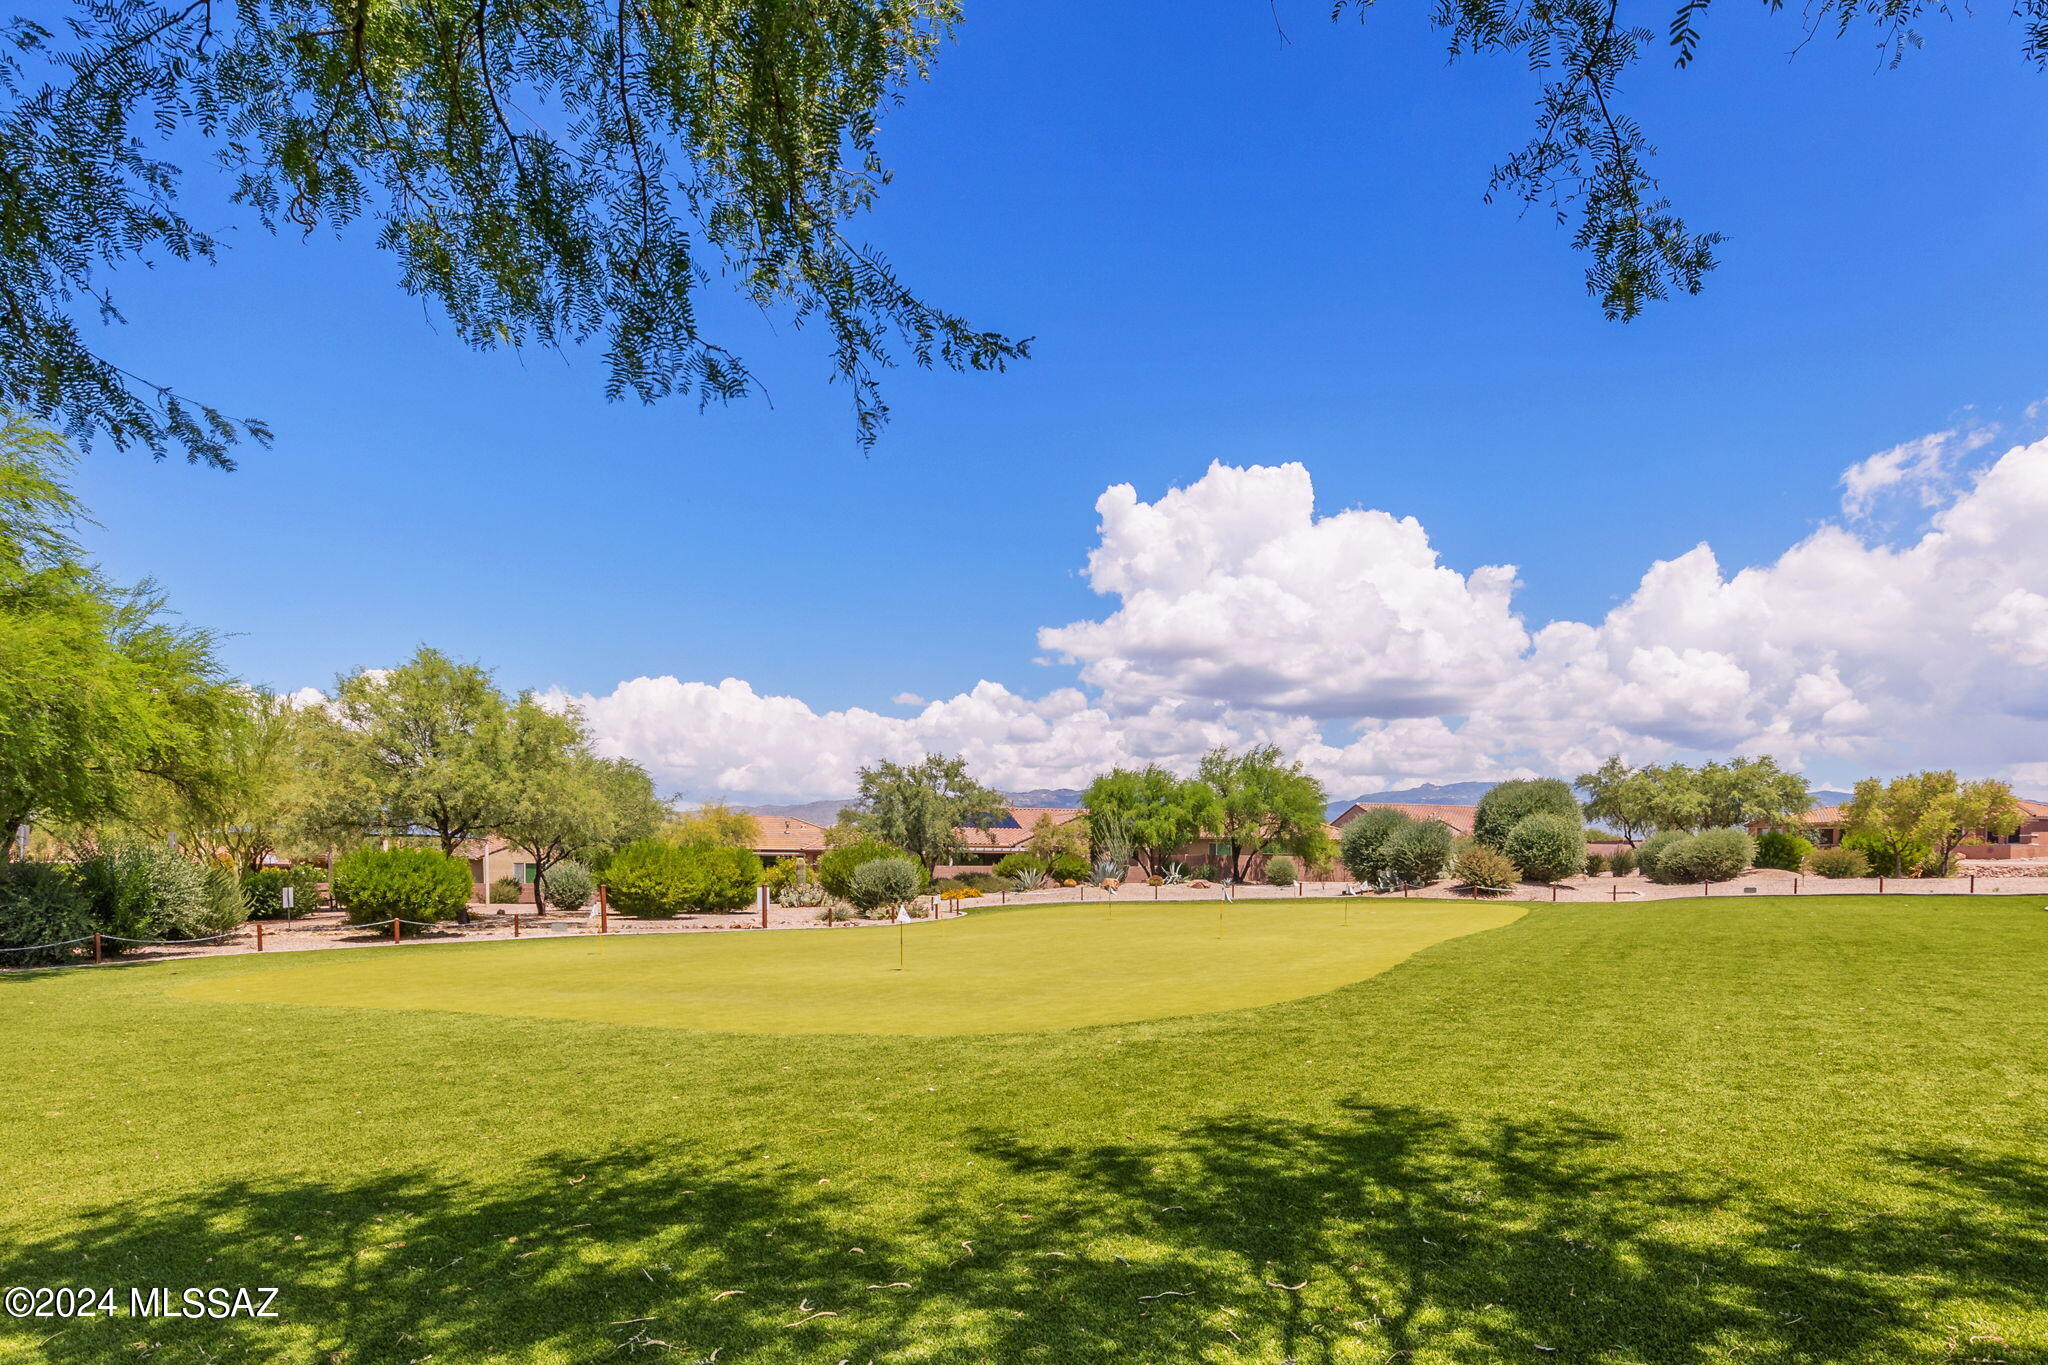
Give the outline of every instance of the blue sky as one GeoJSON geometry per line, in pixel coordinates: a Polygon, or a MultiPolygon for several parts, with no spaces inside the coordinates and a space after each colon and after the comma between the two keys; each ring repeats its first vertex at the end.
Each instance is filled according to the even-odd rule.
{"type": "Polygon", "coordinates": [[[1480,199],[1490,166],[1527,136],[1534,82],[1511,61],[1443,62],[1440,41],[1408,10],[1331,24],[1324,4],[1089,5],[973,0],[957,42],[884,129],[896,181],[863,229],[926,294],[987,325],[1036,337],[1036,357],[1004,377],[898,372],[887,389],[896,417],[872,455],[855,449],[845,391],[827,385],[822,339],[723,305],[712,310],[773,395],[700,416],[691,404],[606,404],[600,356],[468,352],[358,230],[343,239],[273,239],[194,183],[194,199],[237,243],[220,265],[124,271],[114,284],[132,320],[105,344],[128,367],[275,425],[279,442],[228,475],[95,449],[80,483],[104,528],[95,547],[117,573],[156,576],[190,618],[232,632],[227,657],[243,675],[288,689],[402,657],[422,640],[493,665],[506,685],[599,694],[638,674],[747,679],[757,691],[904,715],[891,696],[948,697],[986,678],[1029,697],[1075,681],[1073,667],[1040,664],[1035,631],[1114,610],[1082,577],[1104,488],[1127,481],[1147,503],[1224,464],[1304,463],[1322,512],[1361,506],[1417,518],[1451,569],[1516,564],[1523,621],[1595,620],[1634,590],[1648,566],[1710,540],[1724,571],[1769,562],[1838,511],[1841,470],[1872,453],[1964,420],[2034,436],[2024,408],[2048,392],[2042,81],[2019,62],[2019,28],[2003,13],[1929,26],[1927,48],[1888,72],[1865,37],[1813,43],[1791,61],[1797,18],[1741,6],[1712,12],[1701,61],[1680,75],[1654,60],[1632,84],[1669,192],[1695,225],[1729,234],[1709,290],[1620,327],[1582,293],[1566,230],[1480,199]]]}

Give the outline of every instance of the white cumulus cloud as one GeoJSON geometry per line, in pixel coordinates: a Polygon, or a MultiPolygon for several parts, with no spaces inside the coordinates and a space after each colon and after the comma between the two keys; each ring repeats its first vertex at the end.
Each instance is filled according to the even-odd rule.
{"type": "Polygon", "coordinates": [[[860,764],[936,751],[964,753],[984,780],[1009,788],[1076,785],[1109,764],[1159,761],[1185,770],[1211,745],[1271,741],[1302,757],[1340,796],[1423,780],[1576,772],[1617,751],[1635,760],[1691,753],[1764,752],[1843,776],[1930,764],[2038,777],[2048,702],[2048,441],[2015,447],[1973,473],[1963,461],[1992,438],[1978,430],[1940,433],[1869,458],[1843,476],[1845,511],[1859,517],[1881,496],[1909,492],[1928,503],[1917,536],[1895,545],[1828,522],[1766,564],[1727,572],[1707,544],[1648,567],[1628,597],[1599,620],[1529,624],[1514,610],[1515,568],[1446,566],[1418,521],[1364,508],[1317,514],[1310,472],[1300,464],[1238,468],[1220,464],[1150,503],[1121,483],[1098,498],[1099,536],[1085,576],[1110,605],[1101,615],[1040,630],[1039,648],[1075,670],[1078,684],[1030,697],[988,680],[950,699],[895,698],[916,714],[892,717],[859,708],[819,711],[796,697],[759,695],[747,682],[638,677],[599,697],[578,697],[609,751],[635,756],[682,795],[756,800],[846,793],[860,764]]]}

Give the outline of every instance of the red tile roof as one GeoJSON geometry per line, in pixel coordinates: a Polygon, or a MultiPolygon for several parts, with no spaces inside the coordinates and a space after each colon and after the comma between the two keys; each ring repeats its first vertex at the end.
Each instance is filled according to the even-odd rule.
{"type": "Polygon", "coordinates": [[[756,836],[751,845],[752,852],[773,854],[822,851],[825,846],[825,830],[819,825],[792,817],[755,814],[756,836]]]}
{"type": "Polygon", "coordinates": [[[1416,820],[1440,820],[1451,828],[1455,835],[1468,836],[1472,833],[1477,806],[1465,805],[1440,805],[1392,803],[1355,802],[1333,820],[1333,827],[1340,829],[1364,811],[1383,808],[1399,810],[1416,820]]]}

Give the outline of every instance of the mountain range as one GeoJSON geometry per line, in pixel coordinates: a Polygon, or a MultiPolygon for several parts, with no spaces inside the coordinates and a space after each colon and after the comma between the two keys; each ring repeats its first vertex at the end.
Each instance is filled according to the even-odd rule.
{"type": "MultiPolygon", "coordinates": [[[[1326,808],[1326,819],[1333,818],[1353,804],[1473,805],[1497,783],[1484,781],[1467,781],[1447,784],[1424,783],[1408,788],[1368,793],[1352,799],[1332,802],[1326,808]]],[[[822,825],[833,824],[840,809],[853,803],[854,797],[824,799],[794,804],[741,807],[750,814],[790,817],[822,825]]],[[[1079,807],[1083,792],[1077,788],[1023,790],[999,793],[1007,804],[1023,807],[1079,807]]],[[[1817,806],[1839,805],[1851,799],[1851,793],[1831,790],[1818,790],[1811,793],[1817,806]]]]}

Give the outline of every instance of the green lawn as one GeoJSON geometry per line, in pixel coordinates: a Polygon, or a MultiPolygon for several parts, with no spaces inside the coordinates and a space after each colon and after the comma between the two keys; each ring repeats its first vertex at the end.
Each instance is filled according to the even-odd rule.
{"type": "Polygon", "coordinates": [[[984,912],[946,932],[913,928],[899,978],[891,930],[271,956],[0,977],[0,1285],[281,1285],[279,1323],[0,1322],[0,1360],[199,1362],[853,1362],[1767,1362],[2048,1362],[2048,915],[2030,898],[1800,898],[1535,908],[1489,929],[1471,906],[1354,908],[1318,901],[1234,909],[1218,945],[1211,905],[1095,923],[1102,908],[984,912]],[[624,1007],[599,973],[616,967],[648,984],[643,1017],[685,1026],[723,1009],[756,1033],[608,1022],[590,1016],[624,1007]],[[1178,982],[1130,965],[1148,934],[1162,956],[1237,982],[1178,982]],[[992,1034],[1026,1006],[1054,1029],[992,1034]],[[794,977],[762,953],[814,956],[816,973],[794,977]],[[1098,1006],[1061,984],[1085,979],[1124,1002],[1098,1006]],[[968,1033],[933,1034],[929,1020],[958,1009],[968,1033]],[[894,1013],[928,1021],[907,1034],[877,1033],[894,1013]],[[1098,1007],[1138,1021],[1076,1028],[1098,1007]],[[831,1033],[776,1032],[809,1015],[831,1033]]]}
{"type": "Polygon", "coordinates": [[[1258,1006],[1321,992],[1379,973],[1437,941],[1511,922],[1522,908],[1504,903],[1394,901],[1382,907],[1325,902],[1093,905],[971,915],[963,919],[822,934],[750,933],[599,937],[294,955],[277,960],[289,969],[209,975],[172,991],[179,999],[441,1010],[760,1033],[958,1034],[1070,1028],[1258,1006]]]}

